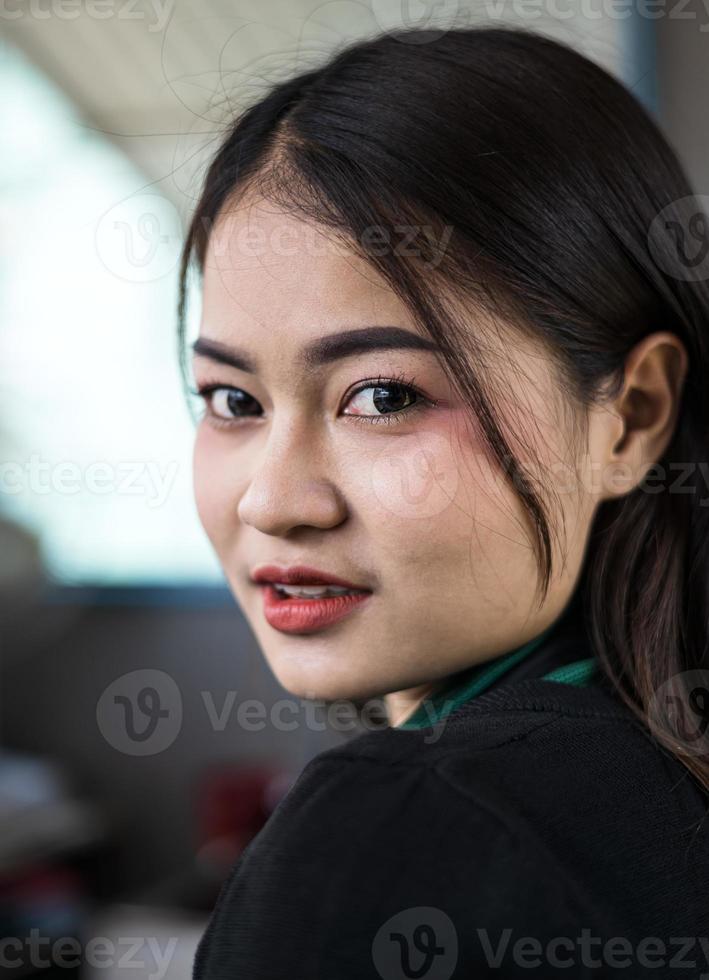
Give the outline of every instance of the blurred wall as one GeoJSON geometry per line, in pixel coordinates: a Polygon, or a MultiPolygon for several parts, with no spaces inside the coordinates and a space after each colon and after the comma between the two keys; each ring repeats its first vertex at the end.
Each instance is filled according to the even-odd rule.
{"type": "Polygon", "coordinates": [[[239,609],[221,591],[148,590],[142,601],[122,602],[119,593],[103,604],[83,606],[70,589],[61,603],[40,605],[16,627],[23,634],[16,639],[5,633],[0,681],[3,748],[33,752],[56,759],[105,812],[118,845],[110,869],[117,893],[130,893],[180,874],[191,865],[195,850],[195,806],[200,776],[221,763],[270,763],[296,774],[314,753],[349,736],[331,728],[321,731],[326,718],[310,720],[298,710],[298,701],[280,687],[267,666],[239,609]],[[139,684],[156,686],[162,706],[175,712],[177,698],[182,720],[163,749],[159,744],[148,745],[146,756],[130,754],[142,746],[127,744],[118,737],[122,718],[101,705],[114,691],[129,690],[132,672],[161,671],[161,675],[136,673],[139,684]],[[251,716],[239,706],[249,698],[263,705],[264,725],[256,708],[251,716]],[[295,707],[273,716],[272,707],[284,698],[295,707]]]}
{"type": "Polygon", "coordinates": [[[709,194],[709,8],[699,0],[690,0],[686,3],[671,4],[675,14],[655,21],[659,119],[664,131],[673,144],[685,166],[697,194],[709,194]]]}

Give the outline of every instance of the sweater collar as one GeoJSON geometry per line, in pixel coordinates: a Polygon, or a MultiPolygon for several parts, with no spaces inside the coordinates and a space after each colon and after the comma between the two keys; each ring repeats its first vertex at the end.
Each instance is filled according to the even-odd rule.
{"type": "Polygon", "coordinates": [[[433,695],[425,699],[408,719],[395,727],[403,730],[423,728],[444,719],[458,708],[500,682],[534,677],[579,686],[589,685],[598,670],[597,660],[591,653],[583,627],[580,597],[577,592],[557,619],[541,633],[526,643],[492,659],[450,675],[433,695]]]}

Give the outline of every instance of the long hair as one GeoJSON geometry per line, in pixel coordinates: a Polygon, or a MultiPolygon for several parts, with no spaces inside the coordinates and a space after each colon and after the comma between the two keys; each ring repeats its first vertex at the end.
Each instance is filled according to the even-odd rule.
{"type": "Polygon", "coordinates": [[[552,576],[555,486],[531,460],[523,425],[499,412],[495,365],[501,345],[490,342],[500,320],[543,345],[555,367],[577,447],[583,447],[588,408],[620,392],[626,355],[647,333],[669,329],[683,341],[690,359],[674,434],[657,467],[684,473],[679,492],[648,492],[643,485],[598,505],[590,532],[579,585],[588,633],[602,673],[640,722],[709,790],[709,761],[679,734],[675,721],[657,709],[659,697],[677,677],[708,666],[709,511],[702,493],[702,458],[709,431],[709,288],[686,254],[687,203],[694,194],[675,154],[645,109],[615,77],[570,47],[523,28],[477,27],[430,35],[404,30],[344,45],[324,65],[270,86],[258,101],[231,119],[207,170],[181,256],[178,314],[181,367],[186,372],[184,344],[187,279],[193,258],[202,272],[209,236],[219,214],[249,188],[329,231],[372,263],[401,298],[420,327],[438,343],[448,376],[469,407],[470,419],[491,459],[502,468],[523,505],[539,569],[538,596],[543,603],[552,576]],[[381,242],[402,242],[401,227],[408,229],[407,248],[381,248],[381,242]],[[463,302],[482,313],[473,330],[463,302]]]}

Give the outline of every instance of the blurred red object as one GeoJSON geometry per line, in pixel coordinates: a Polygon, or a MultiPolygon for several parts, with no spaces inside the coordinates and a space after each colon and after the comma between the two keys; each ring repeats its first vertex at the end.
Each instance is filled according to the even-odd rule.
{"type": "Polygon", "coordinates": [[[207,773],[201,777],[196,804],[197,816],[197,861],[205,870],[218,877],[222,877],[226,869],[230,867],[264,824],[293,781],[291,774],[273,767],[249,765],[220,768],[207,773]]]}

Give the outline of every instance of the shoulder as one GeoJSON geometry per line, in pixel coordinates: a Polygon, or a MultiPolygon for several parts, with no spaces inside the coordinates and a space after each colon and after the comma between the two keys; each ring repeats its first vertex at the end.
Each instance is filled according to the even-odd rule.
{"type": "MultiPolygon", "coordinates": [[[[309,977],[371,975],[372,958],[401,955],[414,936],[435,938],[439,949],[454,949],[458,968],[487,968],[504,935],[535,937],[537,942],[578,932],[579,924],[612,935],[611,926],[592,892],[587,890],[564,849],[554,845],[548,831],[565,823],[561,838],[578,835],[580,811],[558,818],[569,774],[579,757],[574,741],[587,746],[606,744],[605,728],[633,729],[624,717],[602,711],[592,714],[529,709],[459,712],[442,733],[391,729],[363,734],[312,759],[236,865],[221,894],[200,954],[203,965],[217,948],[230,950],[237,959],[246,949],[268,976],[285,976],[296,968],[309,977]],[[276,949],[268,938],[274,929],[285,939],[276,949]]],[[[518,975],[528,976],[529,963],[522,963],[518,975]]]]}
{"type": "Polygon", "coordinates": [[[318,755],[305,767],[288,807],[298,806],[298,790],[307,797],[305,785],[317,780],[331,791],[333,803],[350,791],[352,802],[364,807],[372,796],[380,793],[395,806],[397,799],[415,794],[417,806],[410,810],[413,819],[430,798],[445,799],[465,810],[466,821],[474,817],[495,823],[498,831],[519,837],[533,835],[535,826],[522,820],[525,808],[517,804],[532,798],[558,809],[565,806],[559,791],[563,786],[567,797],[598,794],[601,788],[593,776],[603,775],[603,790],[625,796],[635,788],[672,786],[684,770],[630,711],[604,688],[585,689],[532,679],[493,691],[464,705],[439,724],[414,730],[390,728],[363,734],[318,755]]]}
{"type": "Polygon", "coordinates": [[[706,802],[691,786],[682,768],[625,709],[604,692],[531,679],[490,691],[454,712],[443,726],[418,730],[389,729],[365,733],[312,759],[233,869],[223,889],[198,952],[194,980],[268,978],[437,977],[486,975],[529,977],[529,967],[542,964],[546,975],[598,976],[598,949],[604,950],[603,977],[628,976],[627,955],[616,971],[617,937],[630,949],[634,976],[646,975],[640,961],[648,936],[670,950],[673,937],[706,934],[705,884],[709,866],[706,802]],[[430,973],[423,970],[427,949],[433,958],[430,973]]]}
{"type": "Polygon", "coordinates": [[[510,943],[527,936],[542,944],[560,934],[573,935],[579,921],[598,931],[598,918],[570,879],[540,850],[511,831],[507,821],[482,801],[463,798],[438,767],[400,762],[390,765],[341,749],[314,758],[241,857],[224,886],[197,954],[195,980],[215,980],[307,977],[311,980],[421,977],[486,976],[498,957],[505,969],[492,975],[529,977],[529,963],[516,963],[510,943]]]}

